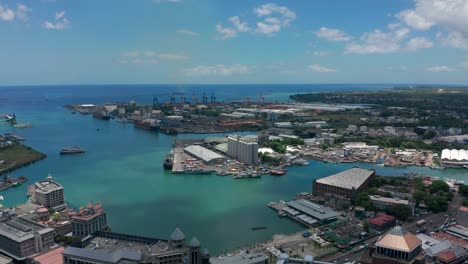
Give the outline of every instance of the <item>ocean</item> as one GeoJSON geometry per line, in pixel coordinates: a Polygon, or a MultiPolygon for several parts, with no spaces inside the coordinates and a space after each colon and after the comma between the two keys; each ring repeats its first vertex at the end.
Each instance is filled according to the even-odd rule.
{"type": "MultiPolygon", "coordinates": [[[[288,174],[282,177],[264,176],[260,179],[240,180],[212,175],[173,175],[163,170],[162,163],[171,146],[174,136],[137,129],[130,124],[94,119],[90,115],[72,114],[63,106],[68,104],[99,103],[134,100],[140,103],[152,103],[155,96],[159,102],[168,101],[174,92],[179,99],[182,92],[190,102],[195,95],[200,101],[203,93],[216,96],[217,101],[243,100],[246,96],[257,102],[262,95],[266,101],[289,101],[289,94],[309,92],[382,89],[393,86],[384,84],[368,85],[350,84],[316,85],[100,85],[0,87],[0,113],[15,113],[19,123],[33,123],[33,128],[19,129],[0,122],[0,133],[13,132],[27,138],[24,143],[48,155],[46,159],[12,172],[12,176],[26,175],[30,180],[18,188],[12,188],[0,193],[4,197],[3,206],[12,206],[25,202],[27,185],[51,175],[64,186],[66,199],[73,207],[83,206],[90,202],[101,202],[108,212],[108,220],[112,231],[167,239],[175,228],[180,227],[188,240],[195,235],[213,255],[270,239],[275,233],[290,233],[302,230],[302,226],[286,218],[278,218],[275,212],[266,206],[268,202],[289,199],[301,192],[311,192],[312,180],[355,166],[376,169],[379,174],[391,176],[402,175],[406,172],[415,172],[435,176],[468,180],[466,171],[453,169],[438,171],[419,167],[397,168],[380,167],[372,164],[330,164],[313,161],[306,167],[293,167],[288,170],[288,174]],[[87,153],[82,155],[60,156],[59,151],[63,146],[78,145],[86,149],[87,153]],[[252,231],[251,227],[266,226],[265,230],[252,231]]],[[[201,138],[208,135],[177,135],[186,138],[201,138]]]]}

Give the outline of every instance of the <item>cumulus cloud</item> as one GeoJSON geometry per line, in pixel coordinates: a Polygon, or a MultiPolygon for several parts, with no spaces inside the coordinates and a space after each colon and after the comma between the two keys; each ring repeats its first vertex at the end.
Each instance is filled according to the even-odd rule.
{"type": "Polygon", "coordinates": [[[199,36],[199,33],[189,30],[185,29],[178,29],[180,30],[176,30],[176,33],[189,36],[199,36]]]}
{"type": "Polygon", "coordinates": [[[406,45],[406,49],[410,51],[415,51],[413,50],[432,48],[434,45],[434,43],[426,38],[422,37],[417,37],[410,39],[406,45]]]}
{"type": "Polygon", "coordinates": [[[70,23],[68,19],[64,16],[66,15],[65,11],[61,11],[61,12],[56,13],[53,21],[52,22],[48,21],[43,22],[43,26],[45,29],[60,30],[68,28],[70,23]]]}
{"type": "Polygon", "coordinates": [[[17,18],[25,23],[28,19],[28,13],[32,12],[32,9],[27,6],[23,4],[18,3],[16,9],[17,10],[14,10],[6,6],[2,6],[0,3],[0,20],[8,21],[12,21],[16,18],[17,18]]]}
{"type": "Polygon", "coordinates": [[[307,66],[308,70],[321,73],[333,73],[337,72],[337,70],[332,68],[325,67],[318,64],[315,64],[307,66]]]}
{"type": "Polygon", "coordinates": [[[220,64],[215,65],[210,65],[208,66],[202,65],[191,68],[182,69],[181,71],[184,75],[192,77],[203,76],[227,76],[245,74],[249,73],[249,67],[245,65],[238,64],[228,65],[220,64]]]}
{"type": "Polygon", "coordinates": [[[439,72],[452,72],[456,70],[453,68],[448,67],[448,66],[443,65],[441,66],[434,66],[426,68],[426,71],[434,73],[439,72]]]}
{"type": "Polygon", "coordinates": [[[324,39],[333,42],[337,42],[348,41],[352,39],[351,37],[347,35],[344,31],[337,29],[329,28],[325,27],[321,27],[318,31],[315,32],[316,36],[322,39],[324,39]]]}
{"type": "Polygon", "coordinates": [[[441,34],[439,38],[444,45],[456,48],[468,48],[468,1],[464,0],[414,0],[415,6],[411,9],[404,10],[397,14],[396,17],[413,29],[420,30],[427,30],[437,26],[447,34],[441,34]]]}
{"type": "MultiPolygon", "coordinates": [[[[375,30],[372,32],[367,32],[362,35],[360,39],[361,43],[357,43],[355,42],[347,44],[345,49],[345,53],[363,54],[382,53],[392,53],[404,50],[402,46],[403,41],[407,38],[410,31],[408,28],[401,28],[393,31],[384,32],[380,30],[375,30]]],[[[421,39],[417,40],[413,40],[412,48],[416,48],[416,45],[421,43],[421,39]]],[[[427,42],[423,44],[427,46],[427,42]]]]}
{"type": "Polygon", "coordinates": [[[173,62],[189,60],[189,56],[183,54],[177,53],[158,53],[154,51],[144,51],[134,50],[132,51],[126,51],[122,52],[120,62],[126,64],[130,63],[135,64],[155,64],[161,61],[173,62]]]}
{"type": "Polygon", "coordinates": [[[239,16],[232,16],[227,19],[229,26],[225,26],[219,22],[216,26],[216,30],[221,34],[221,39],[228,39],[236,37],[240,33],[250,32],[271,37],[282,30],[284,28],[289,26],[296,18],[296,14],[285,6],[281,6],[272,3],[268,3],[260,6],[253,9],[253,14],[256,16],[250,19],[255,21],[252,24],[252,28],[246,21],[242,21],[239,16]]]}

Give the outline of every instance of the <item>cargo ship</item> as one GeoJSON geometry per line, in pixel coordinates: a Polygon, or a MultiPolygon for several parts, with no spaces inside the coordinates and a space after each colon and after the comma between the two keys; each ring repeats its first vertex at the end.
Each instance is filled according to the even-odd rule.
{"type": "Polygon", "coordinates": [[[70,147],[65,147],[60,151],[60,155],[74,154],[78,154],[85,153],[86,151],[78,146],[72,146],[70,147]]]}
{"type": "Polygon", "coordinates": [[[160,127],[158,123],[154,120],[149,121],[147,120],[135,120],[134,123],[134,127],[139,128],[145,129],[148,130],[159,130],[160,127]]]}

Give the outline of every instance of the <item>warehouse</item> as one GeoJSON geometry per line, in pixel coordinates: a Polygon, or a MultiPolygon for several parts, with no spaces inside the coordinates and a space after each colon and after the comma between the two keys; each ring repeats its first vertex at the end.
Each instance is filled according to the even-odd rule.
{"type": "Polygon", "coordinates": [[[303,199],[295,200],[286,203],[288,206],[282,209],[291,216],[306,224],[311,226],[318,223],[325,223],[333,221],[337,219],[338,213],[327,207],[319,205],[303,199]]]}
{"type": "Polygon", "coordinates": [[[354,199],[357,194],[358,193],[367,187],[371,179],[375,174],[375,171],[358,168],[353,168],[321,179],[314,180],[313,185],[313,192],[315,196],[323,196],[326,194],[332,194],[339,195],[345,197],[349,199],[354,199]]]}
{"type": "Polygon", "coordinates": [[[441,154],[441,160],[443,164],[443,165],[447,166],[456,167],[460,167],[468,165],[468,150],[459,149],[461,150],[453,149],[444,149],[441,154]]]}
{"type": "Polygon", "coordinates": [[[184,151],[191,156],[197,158],[201,160],[206,164],[220,164],[227,160],[224,156],[223,156],[204,147],[197,145],[191,145],[184,148],[184,151]]]}

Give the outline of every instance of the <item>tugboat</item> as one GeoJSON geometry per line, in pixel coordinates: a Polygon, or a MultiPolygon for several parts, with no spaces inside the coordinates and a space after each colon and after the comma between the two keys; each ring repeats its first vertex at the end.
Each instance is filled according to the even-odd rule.
{"type": "Polygon", "coordinates": [[[164,169],[168,170],[172,170],[173,163],[173,159],[172,155],[167,155],[165,161],[164,159],[163,165],[164,169]]]}
{"type": "Polygon", "coordinates": [[[78,146],[72,146],[70,147],[65,147],[60,151],[60,155],[74,154],[78,154],[85,153],[86,151],[78,146]]]}
{"type": "Polygon", "coordinates": [[[134,123],[134,127],[139,128],[145,129],[148,130],[159,130],[160,126],[159,125],[156,121],[157,120],[146,119],[148,120],[135,120],[134,123]]]}

